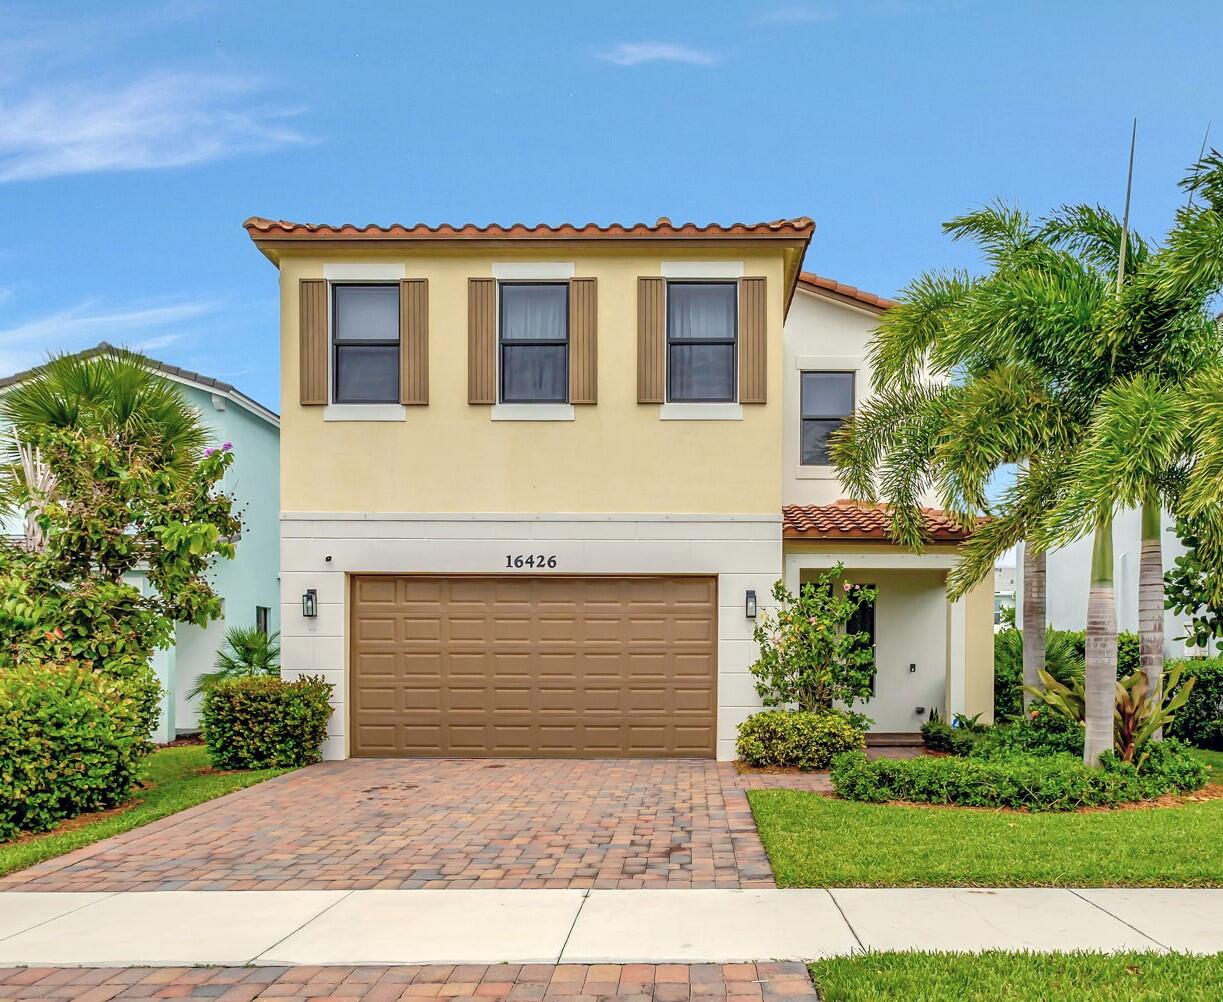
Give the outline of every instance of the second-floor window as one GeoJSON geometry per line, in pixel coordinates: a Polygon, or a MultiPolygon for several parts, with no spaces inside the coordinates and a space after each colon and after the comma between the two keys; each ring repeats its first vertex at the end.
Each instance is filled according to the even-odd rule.
{"type": "Polygon", "coordinates": [[[736,400],[737,316],[737,285],[733,282],[669,282],[667,289],[667,397],[670,402],[732,402],[736,400]]]}
{"type": "Polygon", "coordinates": [[[568,283],[515,283],[500,283],[499,324],[499,345],[500,396],[503,403],[565,403],[568,399],[568,283]]]}
{"type": "Polygon", "coordinates": [[[337,403],[396,403],[400,400],[399,379],[399,284],[336,284],[332,286],[333,376],[332,400],[337,403]]]}
{"type": "Polygon", "coordinates": [[[829,437],[854,410],[854,372],[802,372],[801,377],[801,465],[830,466],[832,462],[829,450],[829,437]]]}

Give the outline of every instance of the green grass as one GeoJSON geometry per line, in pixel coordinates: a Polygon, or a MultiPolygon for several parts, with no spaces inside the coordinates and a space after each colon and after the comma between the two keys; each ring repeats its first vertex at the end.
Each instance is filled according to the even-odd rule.
{"type": "Polygon", "coordinates": [[[825,1002],[875,1002],[894,999],[909,1002],[974,1002],[1136,1002],[1216,1000],[1223,997],[1223,956],[1141,953],[1107,955],[1078,953],[1044,954],[993,952],[978,954],[931,954],[896,952],[833,958],[811,964],[811,972],[825,1002]]]}
{"type": "Polygon", "coordinates": [[[0,844],[0,876],[130,830],[220,796],[258,783],[291,770],[273,769],[226,773],[212,772],[205,747],[198,744],[158,749],[146,760],[145,779],[148,786],[135,792],[130,805],[82,824],[79,819],[67,822],[58,829],[0,844]]]}
{"type": "Polygon", "coordinates": [[[1223,886],[1223,799],[1168,807],[1050,814],[884,805],[845,801],[818,794],[780,789],[748,791],[752,811],[780,887],[872,886],[1223,886]]]}
{"type": "Polygon", "coordinates": [[[1207,766],[1210,771],[1208,782],[1214,784],[1223,784],[1223,751],[1215,751],[1206,749],[1196,748],[1192,753],[1207,766]]]}

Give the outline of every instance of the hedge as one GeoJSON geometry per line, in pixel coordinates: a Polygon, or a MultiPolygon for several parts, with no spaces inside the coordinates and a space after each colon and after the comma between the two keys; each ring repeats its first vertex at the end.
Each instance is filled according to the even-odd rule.
{"type": "Polygon", "coordinates": [[[876,803],[897,801],[992,808],[1015,808],[1036,811],[1063,811],[1092,806],[1108,806],[1151,799],[1167,793],[1187,793],[1204,786],[1208,770],[1177,741],[1151,742],[1148,758],[1140,770],[1109,755],[1102,757],[1102,767],[1094,768],[1067,754],[1042,755],[1014,754],[988,759],[969,757],[924,757],[907,760],[868,760],[862,752],[844,753],[834,761],[831,776],[836,792],[845,799],[876,803]]]}
{"type": "Polygon", "coordinates": [[[1223,655],[1212,658],[1185,659],[1175,662],[1183,667],[1182,681],[1191,677],[1197,680],[1186,705],[1177,712],[1173,721],[1167,728],[1167,735],[1201,747],[1223,752],[1223,655]]]}
{"type": "Polygon", "coordinates": [[[24,831],[46,831],[62,820],[84,813],[106,809],[125,801],[136,781],[141,763],[153,747],[148,738],[151,720],[157,712],[159,687],[151,673],[119,680],[94,671],[87,663],[72,662],[60,664],[21,663],[0,671],[0,841],[24,831]]]}
{"type": "Polygon", "coordinates": [[[213,765],[219,769],[291,768],[318,762],[331,711],[329,698],[332,686],[320,678],[305,677],[289,682],[276,677],[249,677],[220,681],[207,690],[201,708],[201,729],[213,765]]]}
{"type": "Polygon", "coordinates": [[[803,711],[771,710],[753,714],[740,724],[736,749],[739,758],[747,764],[756,767],[791,766],[806,770],[827,768],[837,754],[865,747],[865,730],[859,722],[836,710],[813,712],[803,711]]]}

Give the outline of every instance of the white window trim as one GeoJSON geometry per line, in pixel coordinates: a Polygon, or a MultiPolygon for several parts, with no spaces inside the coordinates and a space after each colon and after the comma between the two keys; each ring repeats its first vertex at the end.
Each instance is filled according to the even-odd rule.
{"type": "Polygon", "coordinates": [[[666,402],[659,407],[659,419],[666,421],[743,421],[743,406],[736,402],[666,402]]]}
{"type": "Polygon", "coordinates": [[[491,267],[492,277],[499,281],[559,281],[573,278],[576,270],[574,262],[551,261],[537,261],[533,262],[494,262],[491,267]]]}
{"type": "Polygon", "coordinates": [[[570,422],[575,420],[575,408],[573,404],[551,403],[499,403],[491,407],[491,421],[537,421],[570,422]]]}
{"type": "Polygon", "coordinates": [[[859,357],[847,356],[817,355],[800,355],[795,357],[795,367],[800,371],[852,372],[859,375],[863,368],[863,359],[859,357]]]}
{"type": "Polygon", "coordinates": [[[662,277],[670,279],[738,279],[744,276],[745,266],[743,261],[726,261],[722,260],[704,261],[693,260],[689,261],[661,261],[660,273],[662,277]]]}
{"type": "Polygon", "coordinates": [[[835,466],[829,465],[798,465],[795,469],[795,479],[805,480],[835,481],[839,480],[835,466]]]}
{"type": "Polygon", "coordinates": [[[338,263],[324,263],[323,268],[324,278],[329,282],[374,282],[399,281],[406,278],[406,265],[402,263],[378,263],[340,262],[338,263]]]}
{"type": "Polygon", "coordinates": [[[389,403],[345,403],[341,404],[331,403],[324,408],[323,416],[324,422],[393,422],[406,420],[406,405],[389,403]]]}

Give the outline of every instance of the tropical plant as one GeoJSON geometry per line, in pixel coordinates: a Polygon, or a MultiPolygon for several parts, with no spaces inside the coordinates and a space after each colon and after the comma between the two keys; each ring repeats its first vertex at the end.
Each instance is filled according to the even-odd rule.
{"type": "Polygon", "coordinates": [[[763,613],[753,632],[759,651],[758,659],[749,669],[756,680],[756,690],[766,707],[796,707],[807,712],[830,708],[837,701],[851,707],[855,700],[869,700],[875,669],[874,654],[868,633],[847,633],[846,625],[860,606],[875,600],[875,590],[842,581],[843,566],[839,563],[812,582],[803,583],[795,596],[778,580],[771,591],[777,608],[763,613]]]}
{"type": "MultiPolygon", "coordinates": [[[[1168,696],[1162,688],[1150,693],[1145,672],[1138,671],[1114,682],[1113,738],[1110,748],[1122,762],[1133,762],[1140,766],[1145,758],[1147,743],[1175,719],[1175,713],[1187,703],[1194,685],[1194,679],[1190,678],[1180,685],[1181,669],[1179,665],[1167,675],[1168,696]]],[[[1033,694],[1054,710],[1071,721],[1085,725],[1087,713],[1087,695],[1084,682],[1078,678],[1064,684],[1042,670],[1041,675],[1043,686],[1035,689],[1033,694]]]]}
{"type": "Polygon", "coordinates": [[[1204,561],[1198,549],[1199,543],[1195,518],[1180,518],[1176,524],[1176,533],[1186,551],[1175,558],[1173,568],[1164,575],[1165,607],[1189,618],[1186,635],[1175,639],[1187,641],[1206,652],[1213,641],[1217,651],[1223,651],[1223,602],[1217,598],[1223,589],[1223,566],[1204,561]]]}
{"type": "MultiPolygon", "coordinates": [[[[1170,724],[1166,733],[1170,736],[1200,747],[1223,752],[1223,656],[1212,658],[1187,659],[1178,663],[1182,670],[1182,677],[1189,676],[1195,683],[1188,702],[1178,712],[1175,721],[1170,724]]],[[[1169,692],[1175,695],[1176,689],[1169,686],[1169,692]]]]}
{"type": "Polygon", "coordinates": [[[195,698],[222,680],[270,675],[279,675],[280,663],[279,633],[268,634],[255,627],[234,626],[227,629],[223,642],[216,655],[213,671],[201,674],[188,694],[189,698],[195,698]]]}

